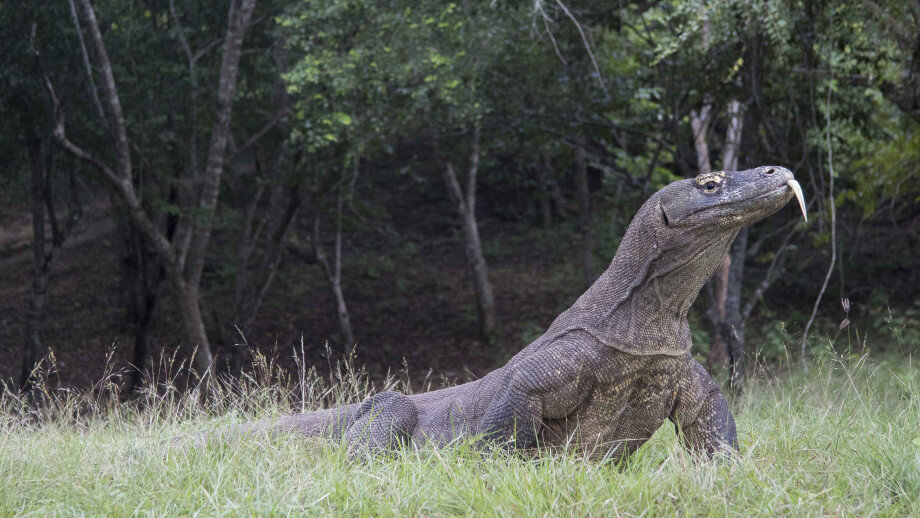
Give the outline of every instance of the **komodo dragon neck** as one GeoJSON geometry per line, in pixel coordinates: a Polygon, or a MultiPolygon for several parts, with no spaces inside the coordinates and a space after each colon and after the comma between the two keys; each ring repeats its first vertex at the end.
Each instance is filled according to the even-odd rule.
{"type": "Polygon", "coordinates": [[[541,339],[551,340],[572,331],[581,330],[589,333],[602,343],[626,353],[638,355],[683,355],[689,352],[691,344],[687,313],[705,282],[715,272],[738,232],[718,233],[692,232],[684,233],[662,232],[662,213],[657,195],[648,200],[633,219],[609,267],[585,293],[565,312],[560,315],[541,339]]]}

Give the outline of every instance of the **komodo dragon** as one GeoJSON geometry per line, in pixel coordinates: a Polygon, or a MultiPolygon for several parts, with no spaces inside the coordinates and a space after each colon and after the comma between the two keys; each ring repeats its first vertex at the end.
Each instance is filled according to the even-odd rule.
{"type": "Polygon", "coordinates": [[[215,437],[225,438],[255,434],[285,432],[345,439],[351,451],[378,451],[406,443],[443,445],[462,437],[482,437],[486,444],[500,444],[511,449],[575,444],[621,458],[640,447],[668,419],[679,425],[685,447],[705,456],[722,449],[737,449],[735,422],[724,397],[701,365],[692,358],[687,313],[703,285],[720,264],[739,230],[779,210],[795,195],[805,215],[801,189],[788,168],[765,166],[745,171],[711,173],[671,183],[650,197],[634,217],[609,268],[570,308],[557,317],[547,331],[500,368],[473,382],[426,393],[407,395],[391,391],[378,393],[362,403],[197,433],[193,442],[198,446],[215,437]]]}

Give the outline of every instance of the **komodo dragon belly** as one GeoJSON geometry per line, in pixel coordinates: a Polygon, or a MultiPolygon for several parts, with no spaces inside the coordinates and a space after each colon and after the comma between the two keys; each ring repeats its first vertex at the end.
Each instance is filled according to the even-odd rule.
{"type": "Polygon", "coordinates": [[[552,447],[579,445],[601,455],[609,452],[618,456],[635,451],[651,437],[668,418],[676,402],[679,377],[688,360],[687,356],[649,356],[639,357],[617,352],[613,353],[623,358],[610,368],[597,375],[596,382],[589,395],[573,414],[565,418],[545,421],[541,433],[541,444],[552,447]]]}

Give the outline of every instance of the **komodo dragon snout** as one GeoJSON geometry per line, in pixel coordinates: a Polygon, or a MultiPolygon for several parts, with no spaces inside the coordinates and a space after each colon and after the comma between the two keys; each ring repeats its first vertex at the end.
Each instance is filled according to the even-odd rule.
{"type": "Polygon", "coordinates": [[[642,445],[668,419],[679,427],[685,446],[702,453],[737,449],[735,423],[727,403],[702,366],[690,355],[691,339],[687,313],[704,283],[721,263],[740,229],[777,211],[795,195],[805,216],[802,190],[789,170],[773,165],[743,171],[709,173],[668,184],[645,202],[630,224],[608,269],[570,308],[557,317],[546,332],[501,367],[472,382],[427,393],[407,395],[387,391],[356,404],[217,430],[199,438],[198,442],[267,433],[292,432],[307,436],[319,435],[347,441],[351,451],[375,451],[408,443],[444,445],[468,436],[516,448],[579,445],[623,457],[642,445]]]}

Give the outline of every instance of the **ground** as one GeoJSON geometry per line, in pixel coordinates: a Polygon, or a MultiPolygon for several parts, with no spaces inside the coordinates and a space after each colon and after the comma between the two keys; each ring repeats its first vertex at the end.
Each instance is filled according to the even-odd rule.
{"type": "MultiPolygon", "coordinates": [[[[465,443],[446,450],[403,450],[388,456],[349,460],[339,445],[287,437],[230,444],[192,452],[171,448],[168,439],[182,432],[276,414],[284,408],[285,392],[260,386],[241,397],[225,396],[204,409],[191,399],[154,400],[143,410],[121,404],[107,407],[93,395],[58,394],[49,413],[16,414],[17,402],[5,399],[6,412],[0,423],[0,516],[97,515],[184,515],[435,516],[458,515],[495,516],[920,516],[920,368],[913,359],[875,362],[862,357],[839,357],[829,352],[810,363],[809,370],[784,373],[759,372],[745,393],[731,401],[738,423],[741,453],[735,458],[701,464],[678,447],[672,428],[665,425],[628,465],[587,459],[579,452],[481,453],[465,443]],[[94,417],[73,418],[77,407],[98,409],[94,417]]],[[[340,397],[361,398],[362,394],[342,387],[362,385],[346,382],[335,387],[340,397]]],[[[316,387],[308,382],[305,393],[316,387]]]]}

